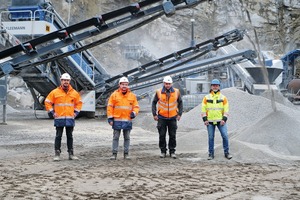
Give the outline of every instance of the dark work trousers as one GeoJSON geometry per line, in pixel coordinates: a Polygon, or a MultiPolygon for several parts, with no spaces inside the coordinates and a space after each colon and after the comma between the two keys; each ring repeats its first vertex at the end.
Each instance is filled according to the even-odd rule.
{"type": "MultiPolygon", "coordinates": [[[[65,127],[66,129],[67,144],[68,152],[73,152],[73,135],[72,135],[74,127],[65,127]]],[[[58,150],[61,152],[61,143],[63,132],[64,127],[56,127],[56,131],[55,144],[55,151],[58,150]]]]}
{"type": "Polygon", "coordinates": [[[177,123],[176,119],[169,120],[165,119],[158,119],[157,128],[158,128],[159,136],[159,148],[161,149],[161,153],[165,153],[167,152],[166,143],[166,134],[168,130],[169,138],[169,144],[168,142],[169,153],[175,153],[176,143],[176,137],[177,123]]]}

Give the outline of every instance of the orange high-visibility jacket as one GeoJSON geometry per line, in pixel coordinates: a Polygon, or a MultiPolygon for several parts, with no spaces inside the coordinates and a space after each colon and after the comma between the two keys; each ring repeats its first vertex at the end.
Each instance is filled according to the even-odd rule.
{"type": "Polygon", "coordinates": [[[113,118],[113,129],[132,129],[132,120],[130,117],[131,112],[135,112],[135,116],[137,115],[139,111],[139,107],[136,95],[129,90],[128,90],[124,95],[120,89],[118,89],[112,93],[109,99],[107,107],[107,116],[108,120],[113,118]]]}
{"type": "Polygon", "coordinates": [[[178,114],[178,100],[180,93],[178,89],[174,88],[172,90],[169,94],[171,95],[168,97],[166,92],[162,90],[164,89],[162,88],[159,89],[157,89],[156,94],[158,98],[158,108],[157,106],[158,114],[160,115],[167,118],[171,118],[177,116],[178,114]]]}
{"type": "Polygon", "coordinates": [[[53,112],[56,114],[54,122],[55,126],[61,127],[62,126],[74,126],[75,124],[75,119],[74,121],[75,116],[79,113],[82,107],[82,101],[79,93],[78,93],[70,84],[69,89],[66,93],[61,86],[51,91],[47,97],[45,101],[45,106],[47,111],[49,112],[53,112]]]}

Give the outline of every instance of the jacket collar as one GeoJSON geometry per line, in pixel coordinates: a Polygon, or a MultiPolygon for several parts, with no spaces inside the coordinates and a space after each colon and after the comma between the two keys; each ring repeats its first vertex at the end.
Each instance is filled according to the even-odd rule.
{"type": "MultiPolygon", "coordinates": [[[[74,88],[70,85],[69,84],[68,91],[69,91],[73,89],[74,88]]],[[[60,89],[64,91],[63,87],[61,86],[59,86],[60,89]]]]}
{"type": "MultiPolygon", "coordinates": [[[[163,86],[161,93],[166,93],[167,89],[163,86]]],[[[175,92],[174,88],[172,87],[168,90],[171,92],[175,92]]]]}
{"type": "Polygon", "coordinates": [[[216,93],[212,90],[210,90],[210,94],[214,96],[215,95],[219,95],[220,94],[220,90],[219,89],[216,93]]]}
{"type": "MultiPolygon", "coordinates": [[[[124,94],[130,93],[132,91],[128,88],[127,92],[124,94]]],[[[117,91],[120,93],[122,93],[122,89],[121,91],[120,87],[117,91]]]]}

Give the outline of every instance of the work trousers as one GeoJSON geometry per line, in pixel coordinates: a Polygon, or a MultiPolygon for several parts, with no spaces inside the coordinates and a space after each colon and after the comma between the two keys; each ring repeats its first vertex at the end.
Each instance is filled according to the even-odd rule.
{"type": "MultiPolygon", "coordinates": [[[[73,133],[72,135],[74,127],[65,127],[66,129],[67,144],[68,152],[71,153],[73,152],[73,133]]],[[[55,145],[55,151],[57,151],[57,150],[61,152],[61,143],[63,132],[64,127],[56,127],[56,132],[55,143],[54,147],[55,145]]]]}
{"type": "Polygon", "coordinates": [[[227,130],[227,126],[225,123],[224,125],[220,125],[220,123],[219,123],[215,125],[214,124],[210,124],[207,126],[208,134],[208,144],[209,148],[208,149],[209,155],[215,156],[214,155],[214,146],[215,128],[217,127],[219,130],[220,131],[223,143],[223,147],[224,153],[225,155],[229,153],[229,142],[227,130]]]}
{"type": "Polygon", "coordinates": [[[169,140],[168,144],[169,152],[170,154],[175,153],[176,149],[176,137],[177,123],[176,119],[169,119],[171,120],[165,119],[161,119],[159,118],[158,120],[157,127],[159,135],[159,147],[161,151],[161,153],[166,153],[167,151],[167,147],[166,136],[167,130],[169,135],[169,140]]]}
{"type": "MultiPolygon", "coordinates": [[[[118,153],[119,141],[120,136],[121,132],[121,130],[118,130],[114,129],[113,134],[112,151],[113,154],[117,154],[118,153]]],[[[124,144],[124,154],[128,154],[129,153],[130,139],[130,131],[132,130],[123,130],[124,144]]]]}

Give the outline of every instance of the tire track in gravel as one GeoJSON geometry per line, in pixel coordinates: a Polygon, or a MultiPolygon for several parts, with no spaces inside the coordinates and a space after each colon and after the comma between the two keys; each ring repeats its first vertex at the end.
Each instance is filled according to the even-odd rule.
{"type": "MultiPolygon", "coordinates": [[[[68,161],[65,153],[62,162],[53,162],[50,154],[42,153],[30,154],[15,160],[10,158],[0,164],[1,176],[0,199],[22,199],[26,198],[41,199],[162,199],[250,199],[256,195],[278,199],[299,199],[300,195],[299,171],[299,164],[286,166],[239,163],[232,161],[226,161],[210,162],[205,160],[193,161],[185,158],[193,158],[194,154],[179,154],[179,159],[172,159],[168,157],[160,160],[156,144],[140,144],[132,147],[132,160],[124,160],[120,158],[114,161],[109,160],[110,146],[102,146],[85,149],[81,147],[77,149],[80,160],[76,161],[68,161]]],[[[36,149],[46,146],[41,145],[36,149]]]]}

